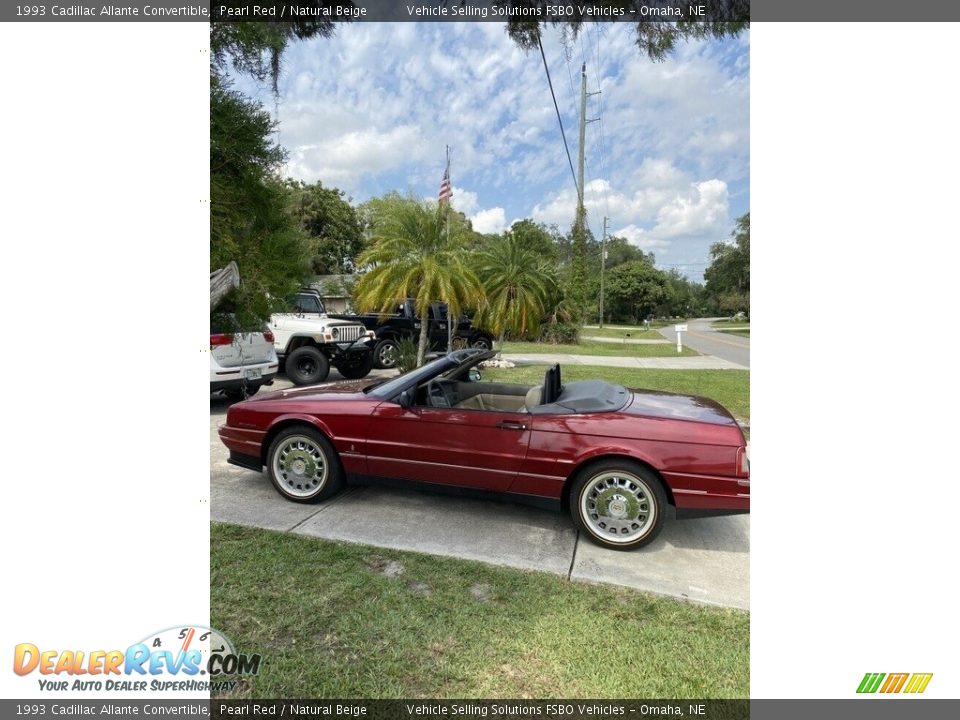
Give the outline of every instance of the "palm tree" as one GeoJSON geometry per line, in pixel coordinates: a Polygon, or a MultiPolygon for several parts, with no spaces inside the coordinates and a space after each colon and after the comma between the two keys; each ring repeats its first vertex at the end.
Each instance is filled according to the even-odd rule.
{"type": "Polygon", "coordinates": [[[548,306],[548,300],[556,287],[552,268],[534,251],[523,246],[522,240],[510,232],[493,239],[476,254],[478,274],[483,284],[488,303],[478,318],[480,324],[499,334],[499,345],[501,349],[507,331],[523,334],[537,330],[548,306]]]}
{"type": "Polygon", "coordinates": [[[469,230],[457,213],[449,213],[449,207],[396,196],[388,196],[377,201],[373,208],[373,224],[372,245],[358,257],[357,265],[373,267],[356,283],[356,302],[361,309],[374,309],[385,315],[407,297],[413,298],[421,321],[416,365],[422,365],[427,349],[429,325],[428,316],[431,303],[447,302],[449,321],[457,318],[464,307],[483,305],[483,290],[477,276],[467,265],[466,244],[469,230]]]}

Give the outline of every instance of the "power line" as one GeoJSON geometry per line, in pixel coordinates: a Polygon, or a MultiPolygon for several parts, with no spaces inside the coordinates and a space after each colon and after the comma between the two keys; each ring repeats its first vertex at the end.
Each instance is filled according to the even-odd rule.
{"type": "Polygon", "coordinates": [[[579,194],[579,187],[573,165],[563,126],[561,117],[544,51],[542,45],[539,32],[538,33],[538,44],[541,54],[549,87],[555,108],[571,173],[575,186],[579,194]]]}

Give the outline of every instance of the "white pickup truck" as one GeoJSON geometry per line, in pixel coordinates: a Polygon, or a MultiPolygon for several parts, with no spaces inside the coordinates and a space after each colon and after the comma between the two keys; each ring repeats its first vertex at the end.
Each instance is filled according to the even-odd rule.
{"type": "Polygon", "coordinates": [[[360,323],[328,318],[318,294],[313,290],[298,293],[289,312],[271,314],[270,327],[274,337],[274,347],[287,376],[295,385],[309,385],[323,382],[328,376],[331,365],[346,379],[357,379],[365,377],[373,367],[373,343],[376,335],[360,323]]]}

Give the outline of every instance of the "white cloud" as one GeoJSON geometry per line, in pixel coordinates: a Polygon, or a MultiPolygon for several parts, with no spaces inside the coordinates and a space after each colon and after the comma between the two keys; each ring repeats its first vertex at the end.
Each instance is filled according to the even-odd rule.
{"type": "Polygon", "coordinates": [[[317,144],[300,145],[292,151],[289,165],[292,175],[311,181],[319,179],[327,183],[342,184],[352,187],[363,174],[397,168],[414,158],[423,158],[426,149],[418,127],[411,125],[401,125],[385,132],[369,129],[350,132],[317,144]]]}
{"type": "Polygon", "coordinates": [[[475,214],[470,217],[474,230],[481,233],[487,234],[500,233],[506,228],[505,210],[501,207],[495,207],[489,209],[483,210],[475,214]]]}
{"type": "Polygon", "coordinates": [[[655,237],[648,231],[638,227],[634,223],[611,232],[612,235],[624,238],[633,245],[645,251],[654,251],[658,249],[667,248],[671,241],[655,237]]]}
{"type": "Polygon", "coordinates": [[[453,196],[451,202],[453,207],[457,210],[469,216],[474,212],[477,207],[478,201],[477,193],[465,190],[456,186],[452,186],[453,196]]]}
{"type": "MultiPolygon", "coordinates": [[[[594,179],[585,185],[584,204],[590,218],[596,219],[606,215],[626,224],[624,228],[634,228],[634,236],[643,224],[654,224],[645,233],[644,242],[662,241],[681,236],[723,229],[728,222],[729,195],[726,183],[716,178],[693,183],[680,171],[669,163],[653,161],[643,165],[635,174],[632,183],[636,188],[631,195],[616,189],[606,179],[594,179]]],[[[566,188],[533,207],[532,214],[536,221],[564,226],[572,224],[575,213],[577,199],[574,190],[566,188]]]]}
{"type": "Polygon", "coordinates": [[[660,236],[673,237],[713,230],[722,230],[722,226],[728,222],[728,192],[726,183],[717,179],[713,179],[693,184],[689,193],[676,198],[659,210],[655,230],[660,236]]]}

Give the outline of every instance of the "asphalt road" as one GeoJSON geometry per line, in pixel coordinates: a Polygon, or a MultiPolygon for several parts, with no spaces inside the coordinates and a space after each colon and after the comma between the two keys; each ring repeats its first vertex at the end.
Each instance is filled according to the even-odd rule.
{"type": "MultiPolygon", "coordinates": [[[[708,604],[749,609],[749,515],[677,521],[671,508],[662,534],[652,545],[632,553],[602,549],[579,535],[569,516],[510,503],[441,496],[419,491],[373,487],[351,488],[322,504],[300,504],[284,500],[274,489],[267,475],[228,465],[227,452],[217,436],[217,426],[224,421],[230,401],[211,395],[210,416],[211,520],[278,530],[296,534],[467,559],[558,574],[575,581],[611,583],[708,604]]],[[[291,386],[283,377],[261,393],[291,386]]]]}
{"type": "MultiPolygon", "coordinates": [[[[719,318],[693,319],[687,322],[688,331],[682,334],[682,343],[699,352],[717,357],[747,368],[750,366],[750,338],[717,331],[709,326],[719,318]]],[[[672,325],[659,330],[661,334],[675,344],[676,340],[676,334],[672,325]]]]}

